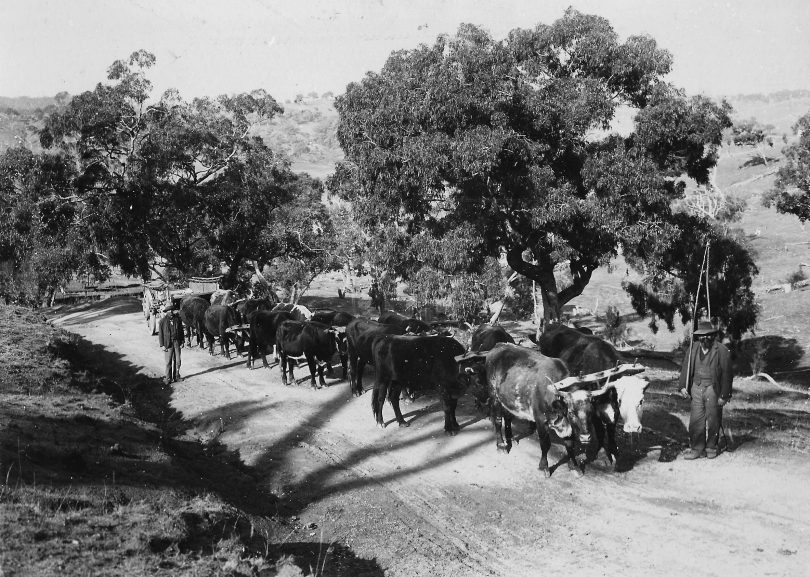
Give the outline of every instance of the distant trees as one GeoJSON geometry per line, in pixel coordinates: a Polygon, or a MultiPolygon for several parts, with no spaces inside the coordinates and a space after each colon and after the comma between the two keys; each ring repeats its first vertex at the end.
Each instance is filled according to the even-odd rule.
{"type": "Polygon", "coordinates": [[[772,190],[762,199],[765,206],[774,205],[779,212],[796,215],[803,223],[810,219],[810,112],[799,118],[793,129],[794,133],[800,137],[797,143],[784,148],[785,163],[778,171],[776,181],[772,190]]]}
{"type": "Polygon", "coordinates": [[[664,276],[662,255],[683,239],[707,232],[705,223],[680,218],[672,209],[673,201],[683,196],[685,178],[704,185],[716,161],[723,130],[731,126],[729,105],[687,95],[663,81],[671,66],[671,56],[648,37],[632,36],[622,44],[606,19],[569,10],[554,24],[514,30],[501,42],[473,25],[462,25],[454,38],[440,36],[433,45],[392,53],[382,70],[348,86],[346,93],[335,100],[339,114],[338,139],[346,155],[329,186],[355,205],[358,222],[371,236],[415,238],[403,252],[413,264],[408,274],[413,278],[426,266],[446,274],[481,273],[487,258],[504,254],[511,269],[538,283],[547,319],[559,318],[562,305],[581,294],[595,270],[621,252],[654,275],[664,276]],[[619,105],[636,109],[635,130],[627,136],[606,133],[619,105]],[[565,285],[555,270],[559,265],[569,269],[570,279],[565,285]]]}
{"type": "Polygon", "coordinates": [[[763,145],[773,146],[774,126],[769,124],[764,125],[759,123],[754,117],[749,119],[741,120],[734,123],[731,129],[731,140],[736,146],[749,147],[755,148],[762,164],[768,167],[768,159],[763,150],[763,145]]]}

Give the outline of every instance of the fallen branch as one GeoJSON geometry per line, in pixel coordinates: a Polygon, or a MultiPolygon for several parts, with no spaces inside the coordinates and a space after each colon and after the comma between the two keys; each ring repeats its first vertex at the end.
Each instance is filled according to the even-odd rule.
{"type": "Polygon", "coordinates": [[[810,396],[810,391],[806,391],[799,389],[784,386],[778,383],[768,374],[763,372],[759,372],[748,378],[751,380],[758,378],[763,378],[771,383],[775,387],[780,390],[792,393],[804,394],[810,396]]]}

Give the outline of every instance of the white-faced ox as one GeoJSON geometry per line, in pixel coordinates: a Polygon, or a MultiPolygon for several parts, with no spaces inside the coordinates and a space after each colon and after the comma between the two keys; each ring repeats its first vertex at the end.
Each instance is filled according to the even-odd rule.
{"type": "MultiPolygon", "coordinates": [[[[599,395],[593,395],[594,409],[591,420],[597,441],[597,454],[604,447],[606,458],[609,464],[615,465],[615,458],[619,455],[615,432],[618,416],[622,418],[624,431],[630,433],[641,432],[641,423],[643,396],[649,383],[645,379],[628,375],[609,382],[612,386],[599,395]]],[[[598,337],[583,334],[575,329],[560,325],[549,329],[539,337],[537,344],[543,354],[564,360],[573,374],[592,374],[616,368],[621,357],[612,345],[598,337]]],[[[575,384],[567,390],[587,390],[603,386],[604,380],[594,380],[589,382],[575,384]]],[[[624,372],[640,372],[644,367],[634,367],[624,372]]]]}
{"type": "Polygon", "coordinates": [[[551,444],[550,431],[554,431],[563,442],[569,459],[569,467],[578,475],[582,475],[582,469],[576,458],[578,443],[586,444],[590,441],[589,424],[593,410],[592,396],[604,394],[605,391],[570,391],[558,390],[554,384],[568,377],[568,369],[565,363],[559,359],[548,357],[536,351],[512,344],[498,343],[487,353],[484,371],[491,404],[491,416],[496,435],[497,450],[510,452],[512,444],[511,419],[518,418],[535,424],[541,447],[540,469],[546,476],[550,475],[547,456],[551,444]]]}

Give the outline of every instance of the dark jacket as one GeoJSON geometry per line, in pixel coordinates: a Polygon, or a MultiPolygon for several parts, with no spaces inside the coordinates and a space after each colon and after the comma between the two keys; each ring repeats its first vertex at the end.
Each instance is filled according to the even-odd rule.
{"type": "Polygon", "coordinates": [[[178,315],[171,313],[164,316],[160,321],[158,333],[159,339],[159,345],[163,348],[170,348],[174,342],[178,342],[183,343],[184,337],[183,325],[178,315]]]}
{"type": "MultiPolygon", "coordinates": [[[[713,374],[712,383],[713,388],[718,397],[727,400],[731,399],[733,374],[730,351],[722,344],[715,340],[708,352],[708,362],[713,374]]],[[[691,364],[690,355],[686,355],[683,361],[679,382],[679,386],[686,389],[691,395],[691,389],[694,378],[694,373],[697,359],[701,348],[699,343],[695,343],[691,351],[691,364]]]]}

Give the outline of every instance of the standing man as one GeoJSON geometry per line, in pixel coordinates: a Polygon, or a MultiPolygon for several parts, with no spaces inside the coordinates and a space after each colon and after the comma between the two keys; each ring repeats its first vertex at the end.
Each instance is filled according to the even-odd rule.
{"type": "Polygon", "coordinates": [[[711,458],[717,457],[719,432],[722,424],[722,407],[731,399],[733,374],[730,354],[727,348],[715,339],[718,331],[710,322],[701,321],[693,334],[693,345],[683,362],[679,381],[681,395],[691,398],[691,409],[689,427],[690,446],[691,450],[684,455],[684,459],[691,460],[704,456],[711,458]],[[694,347],[694,339],[699,340],[699,345],[694,347]]]}
{"type": "Polygon", "coordinates": [[[166,365],[166,370],[164,380],[166,384],[182,380],[179,371],[181,364],[181,349],[184,343],[184,335],[183,326],[178,314],[170,300],[162,310],[166,313],[162,318],[159,325],[159,344],[163,348],[166,365]]]}
{"type": "Polygon", "coordinates": [[[369,296],[371,299],[371,304],[372,308],[378,308],[379,312],[382,313],[384,306],[384,299],[383,294],[379,287],[377,280],[373,280],[370,288],[368,292],[369,296]]]}

